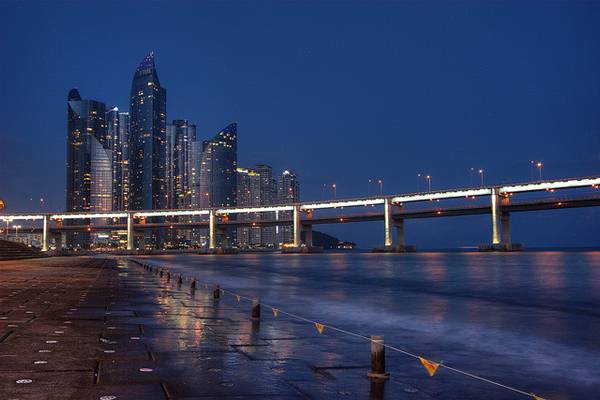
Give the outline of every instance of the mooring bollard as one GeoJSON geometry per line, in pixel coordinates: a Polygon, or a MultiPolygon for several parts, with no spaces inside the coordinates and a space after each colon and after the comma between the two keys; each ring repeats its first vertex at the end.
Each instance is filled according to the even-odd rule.
{"type": "Polygon", "coordinates": [[[169,270],[167,273],[167,282],[170,282],[171,278],[171,274],[169,270]]]}
{"type": "Polygon", "coordinates": [[[213,298],[215,299],[219,299],[220,295],[220,288],[218,284],[214,289],[213,294],[213,298]]]}
{"type": "Polygon", "coordinates": [[[371,370],[368,374],[368,378],[383,379],[389,379],[390,374],[385,371],[385,357],[384,336],[371,336],[371,370]]]}
{"type": "Polygon", "coordinates": [[[256,320],[260,319],[260,299],[258,298],[254,298],[252,301],[252,318],[256,320]]]}
{"type": "Polygon", "coordinates": [[[183,282],[182,275],[180,274],[178,278],[178,285],[181,286],[183,282]]]}
{"type": "Polygon", "coordinates": [[[196,279],[194,278],[191,283],[191,289],[194,289],[195,291],[196,287],[196,279]]]}

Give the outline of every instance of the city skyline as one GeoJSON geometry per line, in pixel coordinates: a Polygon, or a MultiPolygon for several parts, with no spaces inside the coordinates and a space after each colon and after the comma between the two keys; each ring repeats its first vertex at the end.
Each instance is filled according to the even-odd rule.
{"type": "MultiPolygon", "coordinates": [[[[144,41],[123,32],[111,58],[89,53],[85,64],[77,57],[85,46],[76,40],[59,58],[50,53],[49,41],[60,41],[68,36],[58,14],[56,27],[44,38],[30,41],[22,48],[18,39],[2,44],[7,60],[5,76],[19,76],[20,68],[37,73],[5,83],[7,91],[16,95],[1,101],[6,133],[3,138],[2,168],[32,183],[21,187],[13,178],[2,178],[8,208],[41,209],[43,196],[45,209],[59,209],[63,196],[64,156],[62,107],[65,89],[76,85],[85,96],[102,100],[127,99],[131,69],[147,51],[154,49],[159,57],[161,79],[170,90],[178,89],[178,96],[168,98],[181,115],[169,114],[168,120],[183,118],[197,124],[201,137],[220,130],[227,121],[238,121],[244,133],[239,144],[247,150],[238,165],[249,166],[265,160],[276,170],[290,167],[302,176],[304,198],[322,199],[324,183],[327,197],[333,197],[332,183],[336,184],[337,197],[351,197],[379,190],[367,180],[383,180],[384,193],[412,192],[428,184],[417,174],[431,175],[433,188],[468,186],[472,181],[471,168],[484,169],[486,182],[530,180],[530,160],[542,160],[544,177],[588,175],[598,173],[600,140],[597,113],[598,62],[595,19],[599,9],[591,5],[571,9],[565,4],[515,8],[509,4],[480,7],[463,14],[462,8],[404,6],[401,11],[410,19],[403,26],[392,24],[391,18],[402,18],[399,6],[383,5],[367,10],[356,4],[342,9],[337,32],[327,26],[334,9],[326,6],[313,6],[320,12],[312,21],[315,33],[304,40],[293,32],[309,20],[310,11],[277,5],[269,16],[258,16],[266,30],[245,37],[233,34],[249,26],[242,16],[250,11],[243,6],[227,17],[236,22],[234,32],[216,35],[214,44],[189,40],[213,29],[223,11],[210,7],[188,7],[188,14],[204,9],[199,25],[166,23],[162,34],[145,31],[144,41]],[[35,110],[41,117],[29,120],[21,93],[30,93],[42,103],[35,110]],[[280,38],[269,36],[283,21],[293,27],[280,38]],[[189,63],[178,62],[176,49],[188,44],[189,63]],[[37,164],[30,166],[16,158],[32,152],[37,164]],[[422,28],[412,21],[435,20],[436,24],[422,28]],[[438,40],[431,51],[425,50],[432,39],[438,40]],[[327,106],[312,106],[318,97],[327,106]],[[453,30],[456,23],[464,27],[460,34],[453,30]],[[230,63],[232,50],[240,62],[230,63]],[[491,151],[498,140],[502,151],[491,151]],[[570,9],[570,18],[558,18],[570,9]],[[503,40],[495,33],[502,27],[503,40]],[[352,32],[356,23],[364,27],[352,32]],[[509,149],[505,143],[519,143],[509,149]],[[476,51],[478,58],[467,56],[476,51]],[[502,24],[511,17],[511,25],[502,24]],[[45,88],[43,97],[37,88],[45,88]],[[292,46],[280,47],[286,41],[292,46]]],[[[542,214],[524,217],[514,222],[525,243],[591,244],[599,229],[587,222],[597,217],[597,210],[559,212],[548,219],[542,214]],[[551,231],[574,232],[554,238],[551,231]]],[[[486,221],[473,218],[451,224],[433,222],[411,228],[418,241],[437,247],[473,244],[479,235],[468,233],[472,224],[486,230],[486,221]],[[438,232],[454,235],[433,235],[431,230],[438,232]]],[[[334,227],[325,232],[367,245],[376,243],[377,228],[366,228],[361,235],[334,227]]],[[[9,28],[19,21],[17,5],[7,7],[6,16],[16,16],[3,25],[6,38],[15,37],[9,28]]],[[[30,14],[31,22],[44,26],[48,10],[42,7],[30,14]]],[[[93,28],[86,40],[101,46],[115,35],[98,35],[93,28]]],[[[86,13],[86,6],[76,6],[73,14],[86,13]]],[[[126,111],[126,102],[119,100],[115,105],[126,111]]],[[[173,15],[175,10],[165,7],[165,15],[173,15]]],[[[151,5],[140,13],[153,13],[151,5]]]]}

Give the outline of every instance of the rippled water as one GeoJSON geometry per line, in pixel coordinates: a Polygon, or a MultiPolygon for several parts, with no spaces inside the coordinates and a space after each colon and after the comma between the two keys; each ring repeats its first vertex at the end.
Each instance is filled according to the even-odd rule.
{"type": "MultiPolygon", "coordinates": [[[[278,306],[282,309],[366,335],[384,334],[387,342],[463,369],[554,399],[600,398],[600,252],[557,252],[501,253],[431,253],[399,254],[339,253],[310,255],[248,254],[224,256],[177,255],[152,257],[153,262],[195,275],[204,281],[212,282],[250,296],[260,296],[263,302],[278,306]]],[[[524,397],[492,388],[486,396],[490,398],[520,398],[524,397]]],[[[450,383],[443,397],[454,398],[450,383]]],[[[470,385],[469,381],[462,378],[460,385],[470,385]]]]}

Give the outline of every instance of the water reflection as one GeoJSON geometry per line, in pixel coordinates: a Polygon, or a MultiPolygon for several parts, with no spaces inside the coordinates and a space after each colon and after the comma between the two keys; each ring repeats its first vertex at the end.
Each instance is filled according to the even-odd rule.
{"type": "MultiPolygon", "coordinates": [[[[345,253],[302,256],[298,255],[254,254],[218,257],[193,255],[156,257],[150,261],[167,265],[173,269],[251,297],[260,296],[264,302],[288,311],[365,334],[384,334],[387,342],[439,357],[478,372],[526,388],[533,387],[569,399],[590,393],[591,388],[600,387],[600,380],[595,373],[600,367],[600,311],[600,252],[579,253],[541,252],[512,254],[456,253],[434,253],[391,255],[345,253]]],[[[264,322],[255,328],[249,320],[245,330],[253,342],[260,343],[260,331],[284,334],[264,322]]],[[[206,307],[205,317],[226,318],[231,316],[230,308],[218,306],[206,307]]],[[[280,340],[278,352],[294,355],[297,342],[280,340]]],[[[176,318],[182,327],[192,323],[189,316],[183,315],[176,318]]],[[[326,351],[320,355],[323,361],[334,361],[336,356],[326,351]]],[[[196,299],[202,301],[213,300],[197,293],[196,299]]],[[[172,312],[180,307],[174,302],[169,304],[172,312]]],[[[203,332],[201,325],[193,325],[199,332],[203,332]]]]}

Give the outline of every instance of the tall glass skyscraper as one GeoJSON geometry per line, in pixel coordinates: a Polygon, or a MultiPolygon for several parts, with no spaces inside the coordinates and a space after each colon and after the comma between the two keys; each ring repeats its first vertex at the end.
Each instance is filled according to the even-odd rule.
{"type": "Polygon", "coordinates": [[[173,120],[172,124],[167,125],[166,146],[166,167],[168,202],[167,208],[171,208],[175,209],[192,207],[193,202],[193,179],[194,173],[192,151],[192,143],[196,141],[196,126],[190,123],[186,120],[173,120]]]}
{"type": "MultiPolygon", "coordinates": [[[[67,141],[66,188],[66,208],[68,212],[83,211],[110,211],[112,207],[112,157],[111,144],[107,133],[106,116],[106,107],[104,103],[93,100],[83,100],[77,89],[73,89],[68,93],[67,106],[67,141]]],[[[90,234],[85,231],[67,234],[67,246],[85,248],[90,246],[90,234]]],[[[74,224],[81,224],[85,221],[70,221],[74,224]]]]}
{"type": "Polygon", "coordinates": [[[237,123],[232,123],[219,132],[214,138],[203,142],[200,177],[200,185],[201,199],[200,204],[201,208],[215,207],[236,206],[237,142],[237,123]]]}
{"type": "Polygon", "coordinates": [[[122,193],[123,189],[122,182],[122,169],[123,165],[122,160],[122,147],[120,131],[120,126],[119,110],[116,106],[106,112],[107,134],[110,149],[112,153],[112,187],[113,191],[112,196],[112,210],[123,210],[123,197],[122,193]]]}
{"type": "MultiPolygon", "coordinates": [[[[166,89],[160,85],[154,61],[154,54],[150,53],[142,61],[136,69],[132,82],[130,98],[129,165],[130,170],[129,181],[129,208],[133,210],[154,209],[163,209],[167,202],[165,157],[166,159],[166,89]]],[[[146,234],[146,239],[150,239],[151,243],[145,243],[154,246],[162,247],[163,238],[161,233],[156,231],[151,236],[146,234]]]]}
{"type": "MultiPolygon", "coordinates": [[[[237,123],[232,123],[226,127],[210,140],[203,141],[201,162],[200,165],[200,205],[202,208],[236,206],[237,170],[237,123]]],[[[228,230],[222,238],[221,243],[226,244],[235,242],[235,230],[228,230]]],[[[205,243],[207,238],[201,235],[200,242],[205,243]]]]}
{"type": "Polygon", "coordinates": [[[121,175],[121,192],[120,190],[121,198],[118,203],[123,207],[119,210],[129,210],[129,173],[130,175],[129,166],[129,139],[130,121],[128,112],[120,112],[118,116],[119,118],[119,140],[121,147],[121,158],[122,162],[121,175]]]}

